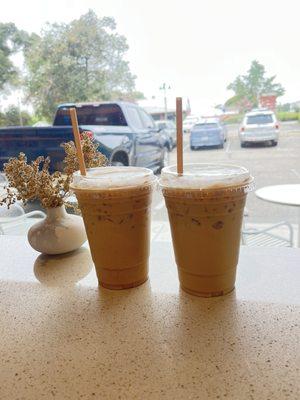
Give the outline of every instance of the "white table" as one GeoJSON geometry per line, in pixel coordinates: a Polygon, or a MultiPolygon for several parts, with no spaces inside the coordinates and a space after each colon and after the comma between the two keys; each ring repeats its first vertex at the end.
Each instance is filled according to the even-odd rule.
{"type": "Polygon", "coordinates": [[[24,237],[2,236],[0,242],[0,400],[68,399],[135,400],[179,400],[183,399],[240,400],[262,399],[283,400],[300,400],[300,351],[299,347],[300,327],[300,249],[282,248],[242,248],[235,291],[223,297],[207,299],[198,298],[182,292],[179,288],[171,243],[153,243],[151,251],[150,280],[137,288],[121,291],[112,291],[98,288],[95,272],[88,249],[84,247],[74,253],[53,257],[42,256],[30,248],[24,237]]]}
{"type": "Polygon", "coordinates": [[[300,184],[284,184],[286,185],[281,185],[267,186],[257,190],[255,193],[257,197],[265,201],[266,201],[278,204],[291,206],[298,207],[298,247],[300,247],[300,184]]]}

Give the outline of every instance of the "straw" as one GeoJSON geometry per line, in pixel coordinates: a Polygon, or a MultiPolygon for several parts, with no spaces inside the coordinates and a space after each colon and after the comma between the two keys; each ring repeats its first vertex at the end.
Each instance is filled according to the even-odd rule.
{"type": "Polygon", "coordinates": [[[177,138],[177,171],[178,175],[182,175],[183,173],[183,139],[182,118],[182,98],[177,96],[176,101],[176,118],[177,138]]]}
{"type": "Polygon", "coordinates": [[[80,135],[77,117],[76,109],[74,108],[70,108],[70,113],[73,131],[77,153],[77,155],[79,163],[79,167],[81,175],[86,176],[86,170],[82,148],[81,144],[80,135]]]}

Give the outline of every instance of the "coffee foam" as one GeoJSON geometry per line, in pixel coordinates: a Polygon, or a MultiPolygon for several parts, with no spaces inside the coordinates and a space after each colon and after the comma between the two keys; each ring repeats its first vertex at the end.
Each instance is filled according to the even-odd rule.
{"type": "Polygon", "coordinates": [[[247,184],[251,178],[248,170],[244,167],[227,164],[213,164],[200,163],[196,164],[184,164],[184,172],[182,175],[178,175],[176,165],[163,168],[161,175],[160,184],[163,187],[195,189],[204,189],[226,187],[238,185],[247,184]]]}
{"type": "Polygon", "coordinates": [[[73,176],[72,188],[77,189],[90,189],[88,190],[107,189],[122,188],[139,186],[144,185],[148,185],[155,181],[155,177],[150,169],[135,167],[116,167],[103,167],[88,169],[86,176],[81,176],[78,170],[73,176]]]}

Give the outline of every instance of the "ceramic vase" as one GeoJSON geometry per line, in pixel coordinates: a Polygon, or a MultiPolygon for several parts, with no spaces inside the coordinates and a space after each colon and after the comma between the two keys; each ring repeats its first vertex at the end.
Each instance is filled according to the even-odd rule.
{"type": "Polygon", "coordinates": [[[28,233],[28,240],[31,246],[37,251],[44,254],[55,255],[70,252],[79,248],[87,239],[84,225],[82,217],[76,215],[68,214],[64,206],[46,209],[46,218],[38,222],[31,227],[28,233]]]}

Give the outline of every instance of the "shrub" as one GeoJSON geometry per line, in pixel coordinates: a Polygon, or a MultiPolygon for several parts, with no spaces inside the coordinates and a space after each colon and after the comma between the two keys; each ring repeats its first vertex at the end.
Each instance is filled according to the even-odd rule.
{"type": "Polygon", "coordinates": [[[295,121],[299,120],[300,116],[299,112],[295,112],[283,111],[277,113],[277,118],[281,121],[295,121]]]}

